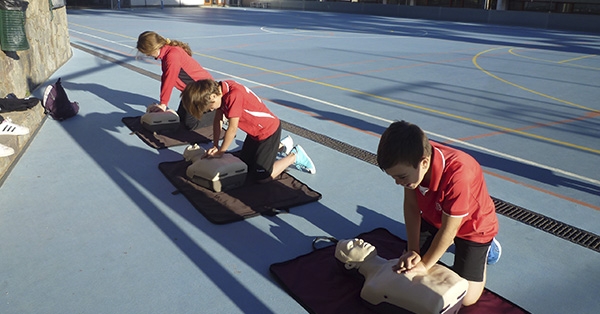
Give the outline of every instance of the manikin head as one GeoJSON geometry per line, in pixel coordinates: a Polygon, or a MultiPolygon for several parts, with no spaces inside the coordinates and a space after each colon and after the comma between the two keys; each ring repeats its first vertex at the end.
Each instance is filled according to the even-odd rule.
{"type": "Polygon", "coordinates": [[[360,267],[360,264],[371,257],[377,255],[376,248],[369,243],[364,241],[365,240],[354,238],[356,239],[339,240],[336,246],[335,256],[337,259],[345,264],[346,269],[351,269],[360,267]]]}

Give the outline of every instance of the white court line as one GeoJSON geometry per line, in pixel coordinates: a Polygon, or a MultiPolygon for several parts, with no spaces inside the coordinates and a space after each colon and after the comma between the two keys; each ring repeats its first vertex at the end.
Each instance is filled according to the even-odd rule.
{"type": "MultiPolygon", "coordinates": [[[[600,180],[590,178],[557,168],[548,166],[532,161],[490,149],[446,136],[424,130],[428,134],[435,137],[450,141],[493,155],[550,171],[561,174],[565,176],[577,179],[595,185],[600,186],[600,180]]],[[[359,115],[391,124],[394,120],[387,119],[354,109],[349,108],[309,96],[304,95],[279,88],[254,81],[209,68],[204,68],[211,72],[216,73],[242,81],[266,88],[319,103],[331,107],[350,112],[359,115]]],[[[74,31],[79,34],[86,35],[101,40],[112,43],[135,50],[136,48],[86,33],[74,31]]]]}
{"type": "MultiPolygon", "coordinates": [[[[562,174],[566,176],[574,178],[593,184],[600,186],[600,180],[593,179],[557,168],[548,166],[522,158],[507,154],[480,146],[453,138],[436,133],[424,130],[429,135],[448,141],[454,142],[486,153],[540,168],[562,174]]],[[[360,115],[391,124],[396,120],[391,120],[353,109],[308,96],[289,91],[236,76],[223,72],[215,70],[210,70],[210,71],[234,78],[238,80],[244,81],[266,88],[272,89],[277,91],[326,105],[332,107],[360,115]]]]}

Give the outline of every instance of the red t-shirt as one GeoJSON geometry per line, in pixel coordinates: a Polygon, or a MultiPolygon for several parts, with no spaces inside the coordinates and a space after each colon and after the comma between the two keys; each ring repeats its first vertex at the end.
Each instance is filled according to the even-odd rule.
{"type": "Polygon", "coordinates": [[[249,137],[255,140],[260,141],[264,140],[275,133],[281,122],[252,91],[246,87],[232,80],[221,81],[222,97],[221,110],[228,119],[239,117],[239,122],[238,127],[242,130],[247,133],[249,137]]]}
{"type": "Polygon", "coordinates": [[[457,233],[457,237],[479,243],[488,243],[498,232],[499,227],[494,203],[488,193],[481,167],[473,157],[459,150],[437,143],[430,141],[432,146],[431,179],[428,187],[419,186],[415,191],[419,207],[422,213],[422,218],[439,229],[441,225],[443,212],[453,217],[462,217],[461,225],[457,233]]]}
{"type": "Polygon", "coordinates": [[[160,91],[160,103],[168,105],[172,92],[174,87],[181,91],[190,83],[198,80],[207,79],[212,79],[211,74],[204,69],[195,59],[187,54],[181,47],[165,45],[161,49],[158,57],[162,62],[161,90],[160,91]]]}

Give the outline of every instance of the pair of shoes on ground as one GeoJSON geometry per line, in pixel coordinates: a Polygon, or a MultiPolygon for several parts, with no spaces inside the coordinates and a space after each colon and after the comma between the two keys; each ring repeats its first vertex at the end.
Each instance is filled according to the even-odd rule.
{"type": "Polygon", "coordinates": [[[492,265],[497,263],[500,258],[502,251],[502,249],[500,243],[495,239],[497,238],[493,238],[492,242],[488,250],[487,263],[488,265],[492,265]]]}
{"type": "MultiPolygon", "coordinates": [[[[4,118],[0,123],[0,135],[25,135],[29,133],[29,128],[25,127],[14,124],[10,118],[4,118]]],[[[14,149],[5,145],[0,144],[0,157],[6,157],[14,154],[14,149]]]]}
{"type": "Polygon", "coordinates": [[[316,168],[314,164],[303,148],[299,145],[294,146],[292,138],[289,135],[280,141],[280,143],[283,148],[282,155],[286,156],[292,153],[295,155],[296,159],[295,163],[293,165],[298,169],[312,174],[316,174],[316,168]]]}

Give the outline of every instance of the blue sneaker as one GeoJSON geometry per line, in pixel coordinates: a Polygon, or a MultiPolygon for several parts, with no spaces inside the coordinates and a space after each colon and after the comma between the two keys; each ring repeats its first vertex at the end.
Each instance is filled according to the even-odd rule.
{"type": "Polygon", "coordinates": [[[502,250],[500,243],[495,239],[497,238],[493,238],[492,242],[488,250],[487,263],[487,264],[492,265],[497,263],[500,258],[502,251],[502,250]]]}
{"type": "Polygon", "coordinates": [[[314,164],[300,145],[296,145],[291,151],[291,153],[294,153],[296,158],[294,165],[297,169],[306,171],[312,174],[316,174],[316,169],[314,164]]]}

